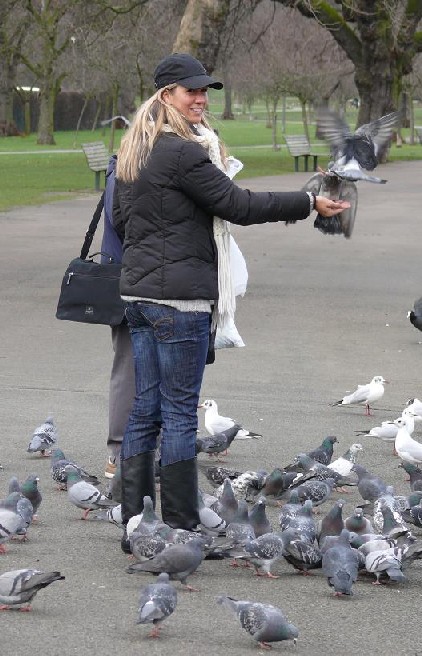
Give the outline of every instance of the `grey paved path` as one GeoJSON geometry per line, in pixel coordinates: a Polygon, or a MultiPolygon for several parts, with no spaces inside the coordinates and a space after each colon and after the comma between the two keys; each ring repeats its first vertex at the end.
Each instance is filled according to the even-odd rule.
{"type": "MultiPolygon", "coordinates": [[[[300,630],[298,646],[279,644],[274,652],[306,655],[365,654],[389,656],[422,654],[418,618],[421,598],[422,562],[408,570],[408,582],[398,587],[375,587],[368,581],[358,581],[352,599],[334,599],[320,572],[309,578],[296,575],[284,561],[277,566],[279,580],[256,579],[249,571],[233,570],[227,562],[205,562],[192,580],[201,593],[179,593],[179,605],[159,641],[146,640],[147,628],[135,625],[138,591],[150,576],[124,574],[127,561],[119,546],[120,531],[111,525],[79,521],[80,513],[67,502],[66,494],[55,491],[49,475],[49,461],[25,453],[33,428],[52,412],[57,422],[62,450],[102,476],[106,457],[107,397],[111,351],[109,329],[56,321],[54,314],[62,274],[68,261],[77,254],[97,197],[93,196],[0,214],[2,254],[0,262],[2,338],[0,342],[0,417],[2,434],[0,496],[5,494],[9,477],[15,472],[20,478],[37,471],[43,496],[39,525],[31,528],[29,543],[11,545],[6,555],[0,556],[1,571],[28,566],[61,570],[67,581],[52,585],[36,597],[33,613],[0,612],[1,653],[21,655],[31,652],[52,656],[76,654],[167,654],[231,656],[256,652],[252,639],[214,603],[218,593],[279,604],[300,630]]],[[[354,431],[396,416],[409,397],[422,395],[421,373],[422,337],[406,320],[406,311],[422,291],[421,261],[421,162],[389,164],[379,172],[390,181],[384,187],[361,184],[359,210],[352,240],[324,236],[312,228],[312,219],[293,226],[275,225],[233,230],[247,260],[250,278],[247,295],[238,303],[237,324],[247,348],[219,352],[216,364],[206,370],[202,397],[217,399],[222,411],[265,435],[260,441],[234,443],[227,461],[230,467],[269,469],[289,462],[297,452],[315,447],[328,434],[338,435],[337,455],[343,453],[355,439],[354,431]],[[391,381],[374,418],[365,418],[361,408],[332,408],[329,403],[377,373],[391,381]]],[[[361,462],[394,485],[398,493],[409,488],[389,445],[366,439],[361,462]]],[[[306,173],[251,181],[251,189],[297,189],[307,178],[306,173]]],[[[355,491],[346,497],[347,514],[359,499],[355,491]]],[[[270,508],[270,515],[276,525],[277,509],[270,508]]]]}

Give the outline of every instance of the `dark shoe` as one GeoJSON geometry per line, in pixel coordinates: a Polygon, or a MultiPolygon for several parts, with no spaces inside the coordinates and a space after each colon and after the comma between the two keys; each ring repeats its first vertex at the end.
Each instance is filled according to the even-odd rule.
{"type": "Polygon", "coordinates": [[[197,527],[200,523],[198,505],[198,486],[197,463],[196,458],[177,462],[170,465],[161,466],[160,475],[160,489],[162,518],[165,523],[173,528],[179,528],[191,530],[197,527]]]}
{"type": "Polygon", "coordinates": [[[143,500],[144,496],[150,496],[155,507],[155,480],[154,469],[155,451],[150,451],[122,460],[120,465],[121,473],[121,492],[122,520],[124,527],[131,517],[141,513],[143,509],[143,500]]]}

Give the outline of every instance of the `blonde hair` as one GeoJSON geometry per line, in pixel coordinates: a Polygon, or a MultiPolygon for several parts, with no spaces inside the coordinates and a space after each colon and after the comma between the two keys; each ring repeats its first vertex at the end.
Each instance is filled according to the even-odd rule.
{"type": "MultiPolygon", "coordinates": [[[[156,141],[163,129],[164,124],[168,124],[173,132],[183,139],[196,141],[196,137],[187,120],[176,108],[164,101],[163,96],[164,91],[172,91],[178,84],[172,84],[158,90],[144,103],[138,109],[126,133],[123,137],[117,154],[116,177],[126,183],[132,182],[137,178],[139,171],[146,163],[156,141]]],[[[224,145],[219,141],[223,161],[227,158],[227,153],[224,145]]],[[[213,130],[207,120],[203,117],[200,122],[207,128],[213,130]]]]}

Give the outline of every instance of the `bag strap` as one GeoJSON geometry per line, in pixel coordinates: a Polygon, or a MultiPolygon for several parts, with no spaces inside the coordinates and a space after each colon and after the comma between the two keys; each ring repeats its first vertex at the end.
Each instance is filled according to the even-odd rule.
{"type": "Polygon", "coordinates": [[[81,249],[80,258],[83,260],[85,260],[89,252],[90,247],[92,243],[94,235],[100,219],[104,205],[105,190],[99,201],[90,223],[87,231],[85,235],[85,239],[81,249]]]}

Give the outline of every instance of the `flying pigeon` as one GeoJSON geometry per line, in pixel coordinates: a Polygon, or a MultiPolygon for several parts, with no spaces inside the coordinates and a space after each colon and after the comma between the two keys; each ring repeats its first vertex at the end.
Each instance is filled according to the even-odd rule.
{"type": "Polygon", "coordinates": [[[93,485],[82,479],[79,474],[72,465],[66,465],[65,469],[67,476],[67,492],[69,501],[75,506],[84,510],[84,512],[81,519],[87,520],[89,512],[103,508],[107,508],[118,505],[106,497],[93,485]]]}
{"type": "Polygon", "coordinates": [[[241,627],[251,634],[260,647],[269,649],[272,642],[278,642],[286,640],[293,640],[295,645],[299,633],[297,628],[292,624],[288,622],[284,614],[280,609],[269,604],[265,604],[243,600],[237,600],[231,597],[220,595],[217,599],[217,603],[234,612],[237,616],[240,622],[241,627]]]}
{"type": "Polygon", "coordinates": [[[167,572],[171,580],[179,580],[185,588],[190,591],[196,591],[198,590],[187,584],[187,578],[196,571],[202,562],[205,555],[204,550],[206,543],[205,538],[197,537],[183,544],[175,544],[167,547],[148,561],[131,565],[127,571],[131,573],[139,571],[156,573],[163,572],[167,572]]]}
{"type": "Polygon", "coordinates": [[[205,408],[205,428],[212,436],[216,433],[223,432],[239,424],[239,429],[236,434],[236,439],[245,439],[262,437],[262,435],[248,430],[241,427],[239,423],[233,419],[219,415],[217,403],[213,400],[206,400],[197,407],[201,408],[205,408]]]}
{"type": "Polygon", "coordinates": [[[336,596],[352,594],[352,584],[357,580],[359,565],[359,557],[356,550],[351,547],[350,542],[350,534],[347,529],[343,529],[336,541],[336,545],[326,550],[323,555],[322,560],[322,568],[324,576],[327,578],[328,585],[334,589],[336,596]]]}
{"type": "Polygon", "coordinates": [[[153,626],[149,637],[158,638],[160,634],[161,623],[175,611],[177,604],[177,592],[173,585],[169,582],[169,575],[163,572],[158,575],[157,581],[142,588],[139,601],[138,615],[137,624],[143,624],[152,623],[153,626]]]}
{"type": "Polygon", "coordinates": [[[7,572],[0,575],[0,610],[5,610],[17,606],[21,606],[20,611],[31,611],[31,601],[41,589],[46,587],[55,581],[65,579],[60,572],[44,572],[33,569],[21,569],[7,572]]]}
{"type": "Polygon", "coordinates": [[[422,297],[421,297],[415,301],[414,304],[413,310],[408,311],[407,317],[413,326],[422,332],[422,297]]]}
{"type": "Polygon", "coordinates": [[[378,164],[378,152],[390,142],[394,129],[398,124],[399,112],[394,112],[361,126],[353,133],[343,119],[336,113],[325,107],[319,111],[317,118],[317,133],[328,142],[331,147],[333,160],[326,171],[321,171],[310,178],[304,189],[334,199],[347,200],[350,204],[350,208],[346,209],[340,214],[330,218],[322,217],[319,213],[313,225],[325,234],[342,234],[349,239],[353,230],[358,200],[356,181],[364,181],[381,184],[385,184],[387,180],[365,173],[363,169],[371,172],[378,164]]]}
{"type": "Polygon", "coordinates": [[[27,450],[30,453],[40,452],[42,456],[47,456],[51,454],[45,452],[52,447],[52,445],[56,443],[57,439],[57,430],[52,416],[48,416],[44,423],[37,427],[34,431],[27,450]]]}
{"type": "Polygon", "coordinates": [[[64,452],[60,449],[56,448],[52,450],[51,467],[51,474],[52,478],[58,485],[60,489],[67,490],[67,477],[66,466],[71,464],[81,477],[81,478],[94,485],[99,485],[100,483],[97,477],[89,473],[75,462],[66,458],[64,452]]]}
{"type": "Polygon", "coordinates": [[[358,385],[357,389],[350,394],[345,396],[340,400],[332,404],[333,406],[355,404],[365,404],[365,414],[369,416],[370,414],[370,404],[371,404],[381,399],[384,394],[384,384],[389,383],[381,376],[374,376],[369,384],[358,385]]]}

